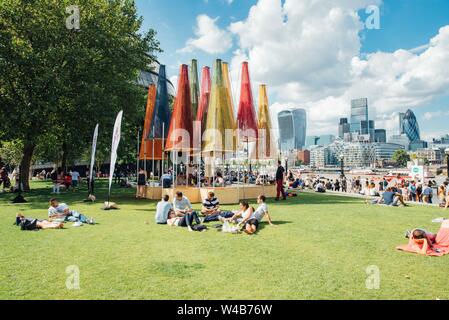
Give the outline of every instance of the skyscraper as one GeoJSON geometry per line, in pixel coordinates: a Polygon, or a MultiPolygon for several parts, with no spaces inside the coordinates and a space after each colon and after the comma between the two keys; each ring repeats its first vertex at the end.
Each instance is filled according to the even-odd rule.
{"type": "Polygon", "coordinates": [[[420,131],[418,123],[416,117],[413,112],[409,109],[405,114],[402,120],[402,129],[404,134],[406,134],[410,141],[411,142],[415,142],[420,140],[420,131]]]}
{"type": "Polygon", "coordinates": [[[381,143],[386,143],[386,130],[384,129],[375,129],[374,140],[374,142],[381,143]]]}
{"type": "Polygon", "coordinates": [[[345,134],[349,133],[350,131],[350,125],[347,118],[342,118],[340,119],[339,130],[339,137],[342,139],[344,139],[345,134]]]}
{"type": "Polygon", "coordinates": [[[351,133],[355,133],[364,134],[368,134],[368,125],[369,121],[368,116],[368,102],[367,98],[363,98],[359,99],[351,100],[351,110],[350,127],[351,133]],[[362,122],[364,122],[366,128],[362,128],[362,122]],[[363,130],[367,131],[364,133],[363,130]]]}
{"type": "Polygon", "coordinates": [[[288,109],[290,110],[285,110],[278,113],[279,140],[279,144],[280,150],[291,150],[295,149],[298,150],[302,149],[305,145],[306,133],[307,122],[306,111],[303,109],[288,109]]]}
{"type": "Polygon", "coordinates": [[[399,135],[404,134],[403,122],[405,115],[405,113],[399,113],[399,135]]]}

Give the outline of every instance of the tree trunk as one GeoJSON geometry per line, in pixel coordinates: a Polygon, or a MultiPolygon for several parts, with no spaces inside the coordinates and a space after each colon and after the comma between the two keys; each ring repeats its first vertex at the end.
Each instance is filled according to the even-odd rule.
{"type": "Polygon", "coordinates": [[[67,144],[65,141],[62,145],[62,160],[61,167],[64,172],[67,172],[67,144]]]}
{"type": "Polygon", "coordinates": [[[20,171],[20,182],[22,183],[23,191],[29,191],[30,189],[29,181],[30,179],[30,172],[31,162],[33,154],[35,147],[35,145],[31,143],[25,143],[23,149],[23,156],[21,160],[19,171],[20,171]]]}

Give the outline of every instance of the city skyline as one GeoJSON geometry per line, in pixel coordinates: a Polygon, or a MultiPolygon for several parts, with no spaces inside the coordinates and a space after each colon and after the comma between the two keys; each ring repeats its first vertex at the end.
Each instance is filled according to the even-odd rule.
{"type": "Polygon", "coordinates": [[[412,108],[420,122],[423,140],[449,133],[445,126],[449,116],[449,71],[442,66],[449,65],[449,55],[445,49],[449,42],[449,17],[443,13],[449,10],[447,1],[436,0],[431,3],[424,3],[415,0],[400,3],[389,0],[346,1],[344,5],[325,0],[316,2],[303,1],[301,6],[295,6],[293,1],[267,0],[241,2],[222,0],[199,0],[187,3],[179,1],[137,1],[139,12],[144,17],[144,29],[152,27],[157,30],[165,52],[158,59],[166,65],[169,78],[175,81],[178,65],[187,62],[192,58],[197,58],[201,66],[210,64],[216,56],[229,61],[234,94],[237,101],[239,67],[241,60],[249,60],[254,87],[263,82],[267,82],[271,109],[278,110],[284,106],[308,110],[309,134],[338,134],[335,124],[353,99],[366,96],[370,102],[376,127],[385,128],[388,136],[397,132],[398,114],[412,108]],[[365,10],[368,5],[377,5],[380,10],[380,29],[368,30],[363,24],[367,18],[365,10]],[[313,28],[314,32],[308,39],[302,31],[304,27],[313,28]],[[256,22],[265,19],[272,21],[269,27],[256,22]],[[173,11],[173,2],[177,4],[179,10],[173,11]],[[418,84],[421,90],[415,90],[418,84]]]}

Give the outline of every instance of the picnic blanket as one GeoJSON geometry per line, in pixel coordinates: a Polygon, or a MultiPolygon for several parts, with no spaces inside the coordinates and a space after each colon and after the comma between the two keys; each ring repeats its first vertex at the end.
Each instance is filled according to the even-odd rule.
{"type": "Polygon", "coordinates": [[[441,227],[436,236],[435,243],[432,248],[428,247],[426,241],[422,239],[414,239],[411,233],[408,244],[404,245],[397,246],[396,249],[407,252],[418,253],[423,249],[423,245],[427,247],[426,254],[428,256],[441,256],[449,254],[449,220],[445,220],[442,224],[441,227]]]}

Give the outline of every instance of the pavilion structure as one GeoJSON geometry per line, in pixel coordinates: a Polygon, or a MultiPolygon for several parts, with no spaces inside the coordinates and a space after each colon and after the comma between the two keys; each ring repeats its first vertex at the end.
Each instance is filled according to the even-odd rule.
{"type": "MultiPolygon", "coordinates": [[[[251,86],[248,63],[243,62],[240,95],[237,113],[234,112],[233,96],[228,64],[219,59],[214,61],[212,76],[209,67],[203,67],[201,74],[201,89],[198,84],[198,65],[196,60],[192,60],[191,66],[181,65],[177,90],[172,113],[164,118],[170,119],[167,134],[161,136],[165,143],[161,143],[161,156],[164,157],[164,152],[170,154],[171,170],[166,170],[164,165],[162,174],[172,174],[173,188],[163,189],[162,184],[147,187],[147,198],[159,200],[164,193],[173,197],[176,191],[181,191],[194,203],[199,202],[206,197],[208,192],[212,190],[223,204],[237,203],[242,199],[252,199],[261,194],[271,197],[275,197],[275,187],[257,186],[239,182],[225,185],[218,183],[217,175],[224,174],[225,168],[231,160],[238,163],[238,176],[240,176],[241,161],[250,164],[249,142],[266,149],[271,142],[260,143],[259,130],[270,137],[271,124],[268,107],[268,102],[265,85],[259,89],[259,120],[257,120],[251,86]],[[204,169],[204,177],[207,182],[204,186],[199,182],[201,169],[204,169]],[[190,182],[198,174],[197,184],[190,182]],[[246,156],[240,149],[246,145],[246,156]]],[[[156,121],[149,114],[158,112],[158,102],[159,88],[150,87],[147,105],[147,114],[145,120],[144,136],[148,136],[148,123],[156,121]]],[[[145,154],[146,145],[142,139],[140,154],[145,154]]],[[[268,153],[268,157],[276,152],[270,147],[268,153]]],[[[151,149],[152,154],[160,154],[151,149]]]]}

